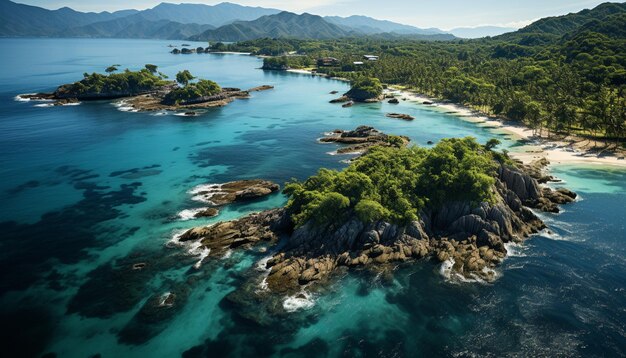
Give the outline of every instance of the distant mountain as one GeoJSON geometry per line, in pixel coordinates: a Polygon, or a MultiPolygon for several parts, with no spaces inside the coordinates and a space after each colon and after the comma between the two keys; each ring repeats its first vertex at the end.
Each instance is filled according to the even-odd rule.
{"type": "Polygon", "coordinates": [[[571,13],[566,15],[546,18],[541,19],[523,28],[516,31],[497,36],[497,39],[516,43],[521,45],[530,46],[539,45],[549,43],[554,43],[572,38],[580,34],[589,33],[599,33],[611,37],[624,37],[620,35],[624,33],[626,26],[624,22],[626,18],[626,3],[604,3],[592,9],[583,10],[577,13],[571,13]]]}
{"type": "Polygon", "coordinates": [[[401,24],[385,20],[380,20],[365,16],[355,15],[349,17],[327,16],[323,18],[330,23],[354,30],[364,34],[374,34],[387,33],[427,35],[442,34],[446,32],[435,28],[423,29],[408,25],[401,24]]]}
{"type": "Polygon", "coordinates": [[[0,36],[6,37],[11,36],[54,36],[54,34],[66,29],[76,26],[82,26],[93,23],[103,21],[107,21],[128,16],[139,12],[136,10],[127,10],[115,12],[88,13],[78,12],[66,7],[56,10],[49,10],[38,7],[15,3],[7,0],[0,0],[0,36]]]}
{"type": "Polygon", "coordinates": [[[85,13],[66,8],[51,10],[17,3],[7,0],[0,0],[0,37],[22,37],[26,36],[43,37],[69,37],[142,38],[183,39],[238,20],[253,20],[265,15],[276,14],[281,10],[244,6],[228,3],[223,3],[211,6],[200,4],[179,4],[161,3],[153,8],[141,11],[135,10],[124,10],[113,13],[106,12],[96,13],[85,13]]]}
{"type": "Polygon", "coordinates": [[[203,25],[208,24],[217,27],[222,26],[237,21],[249,21],[257,19],[262,16],[276,14],[282,10],[257,7],[244,6],[236,4],[224,2],[213,6],[201,4],[180,4],[162,3],[152,8],[140,12],[135,16],[144,20],[154,21],[167,20],[184,24],[199,24],[203,25]]]}
{"type": "Polygon", "coordinates": [[[505,33],[512,32],[518,30],[515,28],[506,27],[490,26],[481,26],[477,27],[465,27],[457,28],[447,31],[457,37],[462,38],[469,39],[498,36],[505,33]]]}
{"type": "Polygon", "coordinates": [[[205,31],[214,27],[210,25],[188,24],[183,24],[167,20],[161,20],[151,21],[138,19],[134,16],[130,16],[122,18],[108,21],[99,22],[87,25],[64,30],[56,34],[59,37],[78,37],[101,38],[135,38],[158,39],[185,39],[191,36],[205,31]]]}
{"type": "Polygon", "coordinates": [[[573,31],[593,20],[601,21],[612,15],[626,12],[626,3],[604,3],[591,10],[584,10],[577,13],[571,13],[566,15],[554,17],[549,17],[541,19],[521,29],[516,32],[521,34],[528,33],[541,33],[562,36],[569,32],[573,31]]]}
{"type": "Polygon", "coordinates": [[[354,35],[354,32],[345,29],[339,26],[326,21],[322,17],[306,13],[299,15],[285,11],[278,14],[265,16],[252,21],[239,21],[211,30],[206,31],[199,35],[193,36],[189,40],[205,41],[209,40],[231,42],[249,40],[265,37],[280,38],[321,39],[330,39],[343,37],[354,35]]]}

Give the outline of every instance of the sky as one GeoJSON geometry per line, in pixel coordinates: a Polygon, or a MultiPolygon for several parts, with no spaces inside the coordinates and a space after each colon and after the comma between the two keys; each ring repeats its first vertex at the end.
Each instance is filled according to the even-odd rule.
{"type": "MultiPolygon", "coordinates": [[[[487,25],[511,27],[522,27],[541,17],[561,15],[594,7],[606,1],[590,0],[229,0],[242,5],[276,8],[298,13],[307,12],[320,15],[336,15],[341,16],[364,15],[425,28],[434,27],[447,30],[457,27],[473,27],[487,25]]],[[[155,6],[165,0],[13,0],[17,2],[53,9],[67,6],[79,11],[112,11],[131,8],[140,10],[155,6]]],[[[211,5],[223,2],[218,0],[186,0],[185,3],[202,3],[211,5]]],[[[182,0],[168,0],[172,3],[180,3],[182,0]]]]}

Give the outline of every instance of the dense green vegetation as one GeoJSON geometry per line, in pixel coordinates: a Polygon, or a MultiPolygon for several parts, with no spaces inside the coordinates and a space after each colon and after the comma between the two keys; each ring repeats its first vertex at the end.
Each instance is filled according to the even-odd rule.
{"type": "Polygon", "coordinates": [[[279,56],[273,57],[264,58],[263,69],[270,70],[276,70],[299,69],[308,68],[314,65],[314,61],[311,57],[307,56],[279,56]]]}
{"type": "Polygon", "coordinates": [[[57,89],[56,94],[61,97],[70,97],[81,98],[85,97],[128,96],[134,95],[154,90],[160,87],[171,84],[160,75],[156,75],[146,68],[136,71],[131,71],[127,69],[120,73],[115,73],[118,65],[109,67],[105,70],[109,75],[94,73],[90,74],[86,73],[81,81],[61,86],[57,89]]]}
{"type": "Polygon", "coordinates": [[[182,86],[172,90],[163,98],[163,103],[168,104],[183,104],[218,94],[221,92],[221,87],[216,82],[208,80],[201,79],[196,82],[189,82],[196,78],[187,70],[177,72],[176,79],[182,86]]]}
{"type": "Polygon", "coordinates": [[[381,96],[383,92],[383,87],[381,83],[377,78],[365,77],[358,77],[351,81],[351,89],[345,94],[356,101],[364,101],[370,99],[375,99],[381,96]]]}
{"type": "Polygon", "coordinates": [[[449,201],[464,200],[476,203],[493,200],[492,188],[494,183],[498,159],[503,159],[504,155],[490,150],[498,141],[491,141],[486,145],[480,145],[474,138],[468,137],[461,139],[444,139],[431,149],[415,147],[405,148],[383,147],[374,147],[365,155],[359,158],[342,171],[323,169],[303,182],[293,181],[287,184],[284,191],[290,197],[287,207],[295,224],[300,226],[313,219],[319,224],[338,222],[354,213],[362,222],[371,222],[383,219],[399,223],[403,223],[416,219],[420,210],[426,207],[437,207],[449,201]]]}
{"type": "MultiPolygon", "coordinates": [[[[318,72],[353,79],[364,77],[378,78],[383,83],[404,86],[424,94],[470,105],[487,113],[499,115],[523,122],[539,131],[562,132],[621,139],[626,137],[626,4],[606,3],[594,9],[559,17],[543,19],[517,32],[486,39],[439,42],[414,41],[405,39],[352,38],[332,40],[263,39],[226,45],[229,50],[237,50],[266,55],[297,53],[301,62],[302,55],[309,56],[312,62],[321,57],[336,57],[340,62],[338,66],[318,68],[318,72]],[[362,57],[366,54],[380,55],[380,61],[363,61],[362,57]],[[354,61],[362,61],[364,65],[354,65],[354,61]]],[[[289,56],[280,60],[288,65],[293,58],[289,56]]]]}

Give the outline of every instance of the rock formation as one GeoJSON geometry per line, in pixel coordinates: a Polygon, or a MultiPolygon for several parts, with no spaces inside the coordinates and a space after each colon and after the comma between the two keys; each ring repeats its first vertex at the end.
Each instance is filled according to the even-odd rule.
{"type": "Polygon", "coordinates": [[[319,139],[320,142],[327,143],[334,143],[347,144],[350,146],[339,148],[337,151],[338,154],[356,153],[365,153],[370,147],[378,145],[386,146],[399,145],[404,146],[409,144],[410,140],[407,136],[390,136],[369,126],[358,126],[355,130],[347,131],[337,129],[325,137],[319,139]],[[398,138],[402,143],[394,143],[390,138],[398,138]]]}
{"type": "Polygon", "coordinates": [[[276,192],[280,189],[279,185],[265,180],[255,179],[253,180],[247,180],[235,181],[222,184],[217,184],[201,186],[192,191],[195,199],[207,202],[215,206],[223,206],[234,202],[238,202],[256,199],[270,194],[276,192]]]}
{"type": "MultiPolygon", "coordinates": [[[[251,246],[260,241],[275,242],[280,235],[285,237],[280,247],[267,263],[269,274],[266,280],[269,289],[274,292],[293,293],[312,282],[323,282],[339,267],[360,267],[427,258],[446,264],[450,274],[469,279],[494,280],[495,274],[494,269],[507,254],[505,243],[520,242],[530,235],[544,229],[545,225],[528,207],[551,212],[556,205],[572,201],[576,194],[562,189],[554,191],[548,188],[541,188],[537,180],[523,169],[501,164],[493,189],[496,194],[494,202],[475,205],[468,202],[449,202],[439,207],[429,207],[421,212],[418,220],[402,225],[381,221],[365,225],[354,214],[339,224],[318,225],[311,221],[295,229],[289,218],[289,213],[282,209],[271,210],[232,221],[190,230],[181,236],[182,241],[197,241],[211,250],[211,255],[218,255],[226,249],[251,246]]],[[[342,130],[336,138],[361,141],[371,137],[374,130],[370,127],[359,129],[345,136],[342,130]]]]}
{"type": "Polygon", "coordinates": [[[400,119],[410,121],[415,119],[415,118],[407,114],[393,113],[389,113],[385,115],[390,118],[400,119]]]}

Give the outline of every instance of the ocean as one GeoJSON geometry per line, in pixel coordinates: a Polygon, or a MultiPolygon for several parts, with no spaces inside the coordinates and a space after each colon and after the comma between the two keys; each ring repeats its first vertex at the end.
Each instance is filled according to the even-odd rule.
{"type": "Polygon", "coordinates": [[[261,177],[282,184],[294,178],[303,179],[322,168],[344,168],[346,156],[332,155],[337,146],[316,141],[328,131],[370,125],[387,133],[410,136],[413,144],[426,146],[443,138],[473,136],[483,143],[494,136],[502,141],[501,148],[515,149],[518,144],[512,136],[470,123],[450,114],[409,101],[394,105],[382,103],[343,107],[328,103],[333,91],[346,92],[348,83],[307,75],[259,70],[263,61],[253,56],[208,54],[170,55],[169,41],[101,39],[0,39],[3,55],[0,68],[0,315],[3,326],[3,356],[39,356],[52,352],[58,357],[184,357],[273,357],[568,356],[624,356],[626,349],[626,170],[592,165],[552,165],[551,173],[564,181],[557,184],[576,191],[581,198],[558,214],[540,214],[550,229],[510,248],[510,255],[497,270],[499,279],[492,283],[459,281],[445,277],[437,263],[425,260],[400,265],[390,272],[350,271],[337,276],[329,286],[301,297],[279,297],[266,293],[253,300],[245,294],[262,273],[264,250],[236,251],[222,257],[199,261],[198,248],[177,245],[171,240],[183,230],[286,204],[283,194],[275,194],[258,201],[224,207],[215,219],[190,219],[192,211],[203,206],[188,192],[198,185],[261,177]],[[80,80],[85,72],[101,72],[113,63],[135,71],[150,62],[172,78],[182,68],[226,87],[248,88],[268,84],[275,88],[189,118],[172,113],[133,113],[106,100],[52,108],[47,102],[17,101],[17,94],[54,90],[60,84],[80,80]],[[407,113],[417,118],[411,122],[386,118],[385,112],[407,113]],[[166,306],[170,294],[176,297],[174,306],[154,312],[154,301],[166,306]],[[142,270],[131,269],[138,262],[146,265],[142,270]]]}

